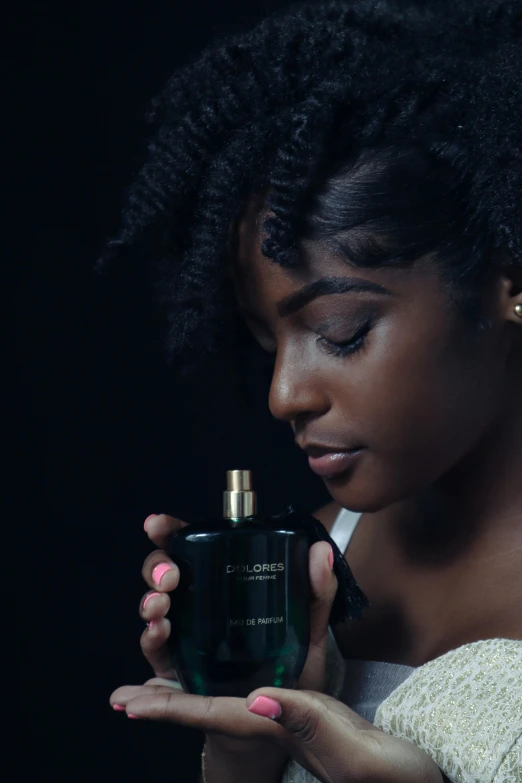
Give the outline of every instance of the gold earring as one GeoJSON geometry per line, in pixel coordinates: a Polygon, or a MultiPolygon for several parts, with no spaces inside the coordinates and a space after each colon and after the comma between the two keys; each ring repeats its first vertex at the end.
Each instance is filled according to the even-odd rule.
{"type": "Polygon", "coordinates": [[[522,303],[517,303],[514,308],[515,313],[518,317],[522,318],[522,303]]]}

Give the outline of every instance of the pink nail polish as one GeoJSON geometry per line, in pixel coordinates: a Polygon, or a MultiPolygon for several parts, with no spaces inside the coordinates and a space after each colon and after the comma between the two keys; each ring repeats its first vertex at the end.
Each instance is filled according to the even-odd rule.
{"type": "Polygon", "coordinates": [[[152,597],[161,595],[161,593],[155,592],[148,594],[144,601],[142,609],[146,609],[145,608],[148,602],[152,597]]]}
{"type": "Polygon", "coordinates": [[[171,570],[171,566],[165,563],[161,563],[156,566],[155,567],[152,572],[152,578],[155,584],[160,586],[161,580],[164,575],[167,571],[171,570]]]}
{"type": "Polygon", "coordinates": [[[150,514],[145,520],[144,525],[144,529],[147,530],[147,524],[150,519],[156,516],[159,516],[156,514],[150,514]]]}
{"type": "Polygon", "coordinates": [[[115,705],[112,705],[113,710],[118,712],[125,711],[125,707],[123,705],[117,704],[113,704],[115,705]]]}
{"type": "Polygon", "coordinates": [[[270,698],[262,696],[258,696],[248,708],[254,714],[272,719],[280,717],[282,710],[281,705],[276,701],[270,698]]]}
{"type": "Polygon", "coordinates": [[[334,555],[332,547],[330,545],[330,551],[328,555],[328,561],[330,569],[334,568],[333,567],[334,559],[334,555]]]}
{"type": "Polygon", "coordinates": [[[133,719],[139,719],[139,716],[136,715],[131,713],[128,713],[127,716],[128,718],[133,719]]]}

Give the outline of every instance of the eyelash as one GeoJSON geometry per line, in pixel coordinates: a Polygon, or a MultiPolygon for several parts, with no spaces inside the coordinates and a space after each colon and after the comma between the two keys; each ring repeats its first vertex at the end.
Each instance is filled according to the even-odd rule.
{"type": "MultiPolygon", "coordinates": [[[[359,329],[353,337],[346,341],[340,342],[334,342],[322,337],[318,338],[316,342],[320,345],[325,352],[339,358],[345,358],[350,355],[352,355],[363,349],[372,325],[370,321],[359,329]]],[[[269,370],[273,373],[276,357],[276,351],[264,351],[263,355],[269,366],[269,370]]]]}
{"type": "Polygon", "coordinates": [[[324,337],[318,338],[317,343],[321,345],[324,351],[337,357],[344,358],[357,352],[363,348],[368,334],[372,325],[368,322],[349,340],[341,342],[333,342],[324,337]]]}

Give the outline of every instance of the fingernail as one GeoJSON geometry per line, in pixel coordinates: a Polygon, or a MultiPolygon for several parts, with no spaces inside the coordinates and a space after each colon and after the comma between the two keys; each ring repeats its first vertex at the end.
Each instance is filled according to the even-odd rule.
{"type": "Polygon", "coordinates": [[[333,549],[330,544],[330,550],[328,556],[328,560],[329,566],[331,570],[333,569],[334,557],[333,549]]]}
{"type": "Polygon", "coordinates": [[[152,620],[147,623],[147,627],[149,630],[153,628],[155,625],[156,624],[154,620],[153,622],[152,620]]]}
{"type": "Polygon", "coordinates": [[[161,593],[155,592],[148,594],[143,603],[142,611],[146,606],[149,600],[153,597],[161,595],[161,593]]]}
{"type": "Polygon", "coordinates": [[[128,718],[133,719],[139,719],[139,716],[136,715],[131,713],[128,713],[127,716],[128,718]]]}
{"type": "Polygon", "coordinates": [[[282,710],[281,705],[276,701],[270,698],[262,696],[258,696],[248,708],[250,712],[265,717],[272,719],[280,717],[282,710]]]}
{"type": "Polygon", "coordinates": [[[125,711],[125,707],[123,705],[117,704],[113,704],[115,705],[112,705],[114,711],[125,711]]]}
{"type": "Polygon", "coordinates": [[[144,529],[147,530],[147,525],[150,519],[158,515],[156,514],[150,514],[145,520],[144,525],[144,529]]]}
{"type": "Polygon", "coordinates": [[[161,580],[164,575],[167,571],[171,570],[171,566],[165,563],[161,563],[154,568],[152,572],[152,578],[155,584],[160,586],[161,580]]]}

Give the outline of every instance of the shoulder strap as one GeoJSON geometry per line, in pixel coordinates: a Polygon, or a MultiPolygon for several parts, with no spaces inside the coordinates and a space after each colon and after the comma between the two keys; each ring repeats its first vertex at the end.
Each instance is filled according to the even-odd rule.
{"type": "Polygon", "coordinates": [[[343,554],[346,552],[351,539],[357,525],[362,515],[360,512],[355,512],[342,508],[335,520],[330,532],[330,536],[335,542],[343,554]]]}

